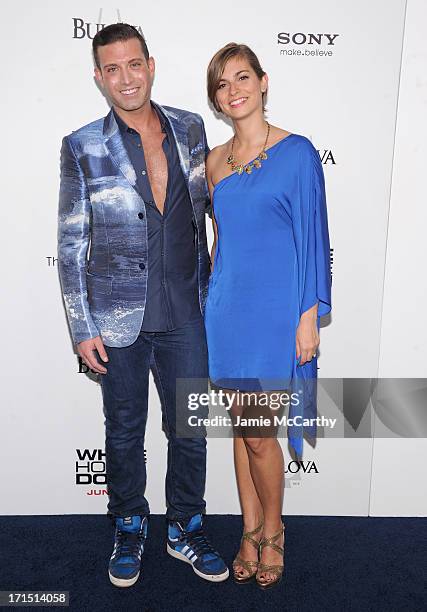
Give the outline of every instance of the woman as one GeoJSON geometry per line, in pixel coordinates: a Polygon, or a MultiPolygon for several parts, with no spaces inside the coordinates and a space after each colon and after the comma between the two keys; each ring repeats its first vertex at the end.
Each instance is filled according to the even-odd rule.
{"type": "MultiPolygon", "coordinates": [[[[214,245],[212,251],[212,269],[206,306],[205,321],[208,342],[210,378],[215,385],[227,390],[267,391],[298,388],[295,382],[315,380],[317,372],[316,353],[319,343],[319,317],[331,311],[331,286],[329,262],[329,242],[323,171],[318,152],[307,138],[269,124],[264,117],[268,79],[255,54],[245,45],[230,43],[216,53],[208,67],[208,96],[216,110],[232,120],[234,135],[230,140],[212,150],[207,161],[206,172],[213,208],[214,245]]],[[[276,436],[263,435],[259,429],[243,430],[242,436],[234,436],[234,455],[236,475],[242,509],[244,530],[238,555],[233,563],[235,582],[245,583],[254,578],[263,589],[278,584],[283,572],[284,528],[281,518],[284,469],[283,454],[276,436]]],[[[302,437],[300,430],[291,441],[295,449],[301,454],[302,437]]],[[[305,411],[315,395],[310,394],[300,404],[305,411]]],[[[234,417],[242,414],[242,407],[235,404],[232,409],[234,417]]]]}

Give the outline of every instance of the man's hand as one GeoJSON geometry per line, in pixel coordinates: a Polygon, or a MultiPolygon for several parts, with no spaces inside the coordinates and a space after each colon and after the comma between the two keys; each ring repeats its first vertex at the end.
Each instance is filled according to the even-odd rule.
{"type": "Polygon", "coordinates": [[[86,365],[97,373],[104,374],[108,371],[98,362],[94,352],[95,348],[97,350],[101,358],[104,362],[108,362],[108,357],[100,336],[98,336],[82,342],[77,345],[77,349],[79,354],[86,365]]]}
{"type": "Polygon", "coordinates": [[[302,314],[299,323],[296,334],[296,355],[298,359],[300,357],[299,365],[302,365],[311,360],[317,351],[320,341],[317,325],[317,304],[302,314]]]}

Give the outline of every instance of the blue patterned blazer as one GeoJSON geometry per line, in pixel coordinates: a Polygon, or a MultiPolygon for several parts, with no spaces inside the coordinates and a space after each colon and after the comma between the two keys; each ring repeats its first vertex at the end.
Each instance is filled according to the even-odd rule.
{"type": "MultiPolygon", "coordinates": [[[[73,341],[77,343],[99,335],[107,346],[124,347],[133,343],[139,334],[144,314],[149,268],[147,248],[147,227],[145,204],[136,188],[136,175],[126,152],[114,114],[111,110],[107,116],[79,129],[63,139],[61,153],[61,174],[58,221],[58,267],[64,301],[73,341]]],[[[193,210],[193,220],[196,231],[196,246],[198,254],[198,276],[200,309],[203,315],[210,270],[210,261],[206,237],[205,214],[209,205],[209,195],[205,178],[205,161],[208,149],[203,122],[199,115],[182,110],[157,105],[169,121],[176,141],[181,165],[188,187],[193,210]]]]}

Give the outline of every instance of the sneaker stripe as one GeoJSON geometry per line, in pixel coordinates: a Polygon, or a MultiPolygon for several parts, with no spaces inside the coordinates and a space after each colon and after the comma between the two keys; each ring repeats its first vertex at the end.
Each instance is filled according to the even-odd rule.
{"type": "Polygon", "coordinates": [[[116,519],[116,525],[115,540],[112,554],[109,565],[109,576],[111,581],[115,586],[124,587],[133,585],[139,577],[140,573],[141,560],[144,548],[147,526],[147,521],[146,517],[141,521],[138,529],[132,530],[122,529],[122,524],[131,523],[136,523],[135,517],[131,517],[129,521],[125,519],[116,519]]]}

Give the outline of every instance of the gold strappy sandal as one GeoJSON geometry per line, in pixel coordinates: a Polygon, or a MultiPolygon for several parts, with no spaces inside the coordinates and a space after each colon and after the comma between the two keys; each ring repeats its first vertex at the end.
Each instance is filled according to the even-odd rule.
{"type": "MultiPolygon", "coordinates": [[[[271,588],[279,583],[282,577],[284,565],[273,565],[265,564],[259,561],[258,566],[258,571],[256,577],[257,584],[263,589],[271,588]],[[258,574],[267,572],[275,575],[275,578],[271,580],[259,578],[258,574]]],[[[275,543],[284,532],[285,527],[282,523],[282,529],[276,534],[269,538],[262,538],[259,545],[259,553],[261,554],[263,547],[269,546],[282,555],[284,555],[284,546],[283,548],[275,543]]]]}
{"type": "MultiPolygon", "coordinates": [[[[252,580],[255,576],[257,572],[258,566],[258,561],[245,560],[238,555],[233,562],[233,573],[234,581],[238,584],[244,584],[252,580]],[[237,566],[241,566],[248,572],[247,576],[240,577],[236,570],[237,566]]],[[[257,534],[264,527],[262,522],[257,528],[252,531],[244,533],[242,536],[241,541],[245,540],[247,541],[258,550],[259,548],[259,541],[252,537],[257,534]]]]}

